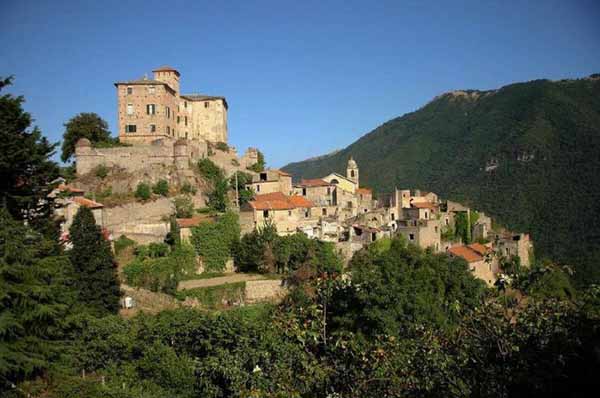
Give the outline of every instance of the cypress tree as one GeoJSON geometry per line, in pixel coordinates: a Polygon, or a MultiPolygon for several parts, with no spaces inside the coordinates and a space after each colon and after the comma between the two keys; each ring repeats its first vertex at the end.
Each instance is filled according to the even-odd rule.
{"type": "Polygon", "coordinates": [[[69,253],[70,258],[75,270],[81,304],[86,305],[91,312],[102,313],[114,313],[118,311],[119,305],[120,291],[115,261],[111,250],[110,243],[104,238],[100,227],[96,224],[92,211],[82,206],[76,215],[70,230],[70,236],[73,247],[69,253]]]}

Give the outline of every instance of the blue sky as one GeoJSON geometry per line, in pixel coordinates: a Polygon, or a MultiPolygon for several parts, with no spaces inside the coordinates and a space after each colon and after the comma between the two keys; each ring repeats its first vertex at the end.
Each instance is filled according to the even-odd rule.
{"type": "Polygon", "coordinates": [[[241,153],[247,146],[257,146],[264,152],[269,166],[278,166],[342,148],[389,119],[417,109],[439,93],[455,89],[490,89],[513,82],[545,78],[556,79],[581,77],[600,72],[600,3],[596,1],[400,1],[168,1],[37,1],[3,0],[0,6],[0,76],[15,75],[15,83],[10,92],[24,95],[37,125],[53,142],[61,139],[64,121],[80,112],[96,112],[106,120],[116,135],[116,104],[115,81],[137,78],[165,63],[180,69],[182,91],[226,96],[229,104],[229,140],[241,153]]]}

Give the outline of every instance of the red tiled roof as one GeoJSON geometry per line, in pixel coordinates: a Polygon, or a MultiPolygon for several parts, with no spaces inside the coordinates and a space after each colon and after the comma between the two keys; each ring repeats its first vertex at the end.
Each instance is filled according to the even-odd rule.
{"type": "Polygon", "coordinates": [[[281,200],[286,201],[287,199],[286,195],[281,192],[274,192],[270,193],[257,195],[255,195],[253,201],[257,202],[260,201],[266,201],[281,200]]]}
{"type": "Polygon", "coordinates": [[[175,69],[169,66],[165,65],[153,70],[153,72],[159,72],[166,71],[164,72],[171,71],[176,72],[177,75],[180,76],[180,73],[175,69]]]}
{"type": "Polygon", "coordinates": [[[188,228],[197,226],[201,223],[203,222],[207,222],[211,223],[215,221],[214,217],[205,215],[197,215],[199,216],[194,216],[190,218],[179,218],[177,219],[177,223],[180,228],[188,228]]]}
{"type": "Polygon", "coordinates": [[[490,249],[484,245],[479,243],[474,243],[469,245],[468,246],[468,247],[476,252],[481,255],[484,256],[488,253],[491,249],[490,249]]]}
{"type": "Polygon", "coordinates": [[[356,191],[357,193],[370,195],[371,193],[372,195],[372,190],[368,188],[357,188],[356,191]]]}
{"type": "Polygon", "coordinates": [[[295,195],[289,197],[289,200],[295,207],[306,208],[314,207],[314,203],[309,200],[301,196],[295,195]]]}
{"type": "Polygon", "coordinates": [[[102,208],[104,207],[104,205],[100,203],[94,201],[83,197],[74,197],[72,200],[80,205],[91,209],[102,208]]]}
{"type": "Polygon", "coordinates": [[[300,196],[287,196],[280,192],[274,192],[272,193],[264,194],[255,196],[254,200],[249,202],[251,207],[256,210],[289,210],[297,208],[305,208],[315,206],[312,202],[300,196]]]}
{"type": "Polygon", "coordinates": [[[299,184],[299,186],[306,187],[314,187],[329,186],[334,185],[322,179],[302,179],[299,184]]]}
{"type": "Polygon", "coordinates": [[[433,209],[437,207],[434,203],[426,202],[413,202],[415,203],[411,203],[411,206],[415,208],[424,208],[433,209]]]}
{"type": "Polygon", "coordinates": [[[449,247],[448,252],[455,256],[460,257],[464,259],[469,263],[476,262],[483,260],[483,257],[479,253],[472,249],[466,246],[454,246],[450,248],[449,247]]]}
{"type": "Polygon", "coordinates": [[[85,191],[81,189],[72,187],[72,186],[64,184],[60,184],[57,188],[58,190],[62,192],[67,191],[73,193],[84,193],[85,191]]]}

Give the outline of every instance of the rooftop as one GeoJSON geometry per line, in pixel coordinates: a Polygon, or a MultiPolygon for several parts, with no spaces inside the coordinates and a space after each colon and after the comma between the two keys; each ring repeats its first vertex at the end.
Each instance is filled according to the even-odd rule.
{"type": "Polygon", "coordinates": [[[177,219],[177,223],[180,228],[188,228],[198,226],[199,224],[204,222],[213,223],[215,220],[213,216],[205,215],[197,215],[190,218],[179,218],[177,219]]]}
{"type": "Polygon", "coordinates": [[[77,196],[72,199],[73,201],[81,206],[83,206],[92,209],[102,208],[105,206],[102,204],[94,201],[83,197],[77,196]]]}
{"type": "Polygon", "coordinates": [[[465,259],[468,263],[477,262],[483,260],[483,256],[473,249],[467,246],[461,246],[454,246],[448,249],[448,252],[453,255],[465,259]]]}
{"type": "Polygon", "coordinates": [[[271,193],[255,196],[254,200],[250,201],[249,203],[252,208],[256,210],[289,210],[297,208],[308,208],[314,206],[312,202],[300,196],[287,196],[280,192],[271,193]]]}
{"type": "Polygon", "coordinates": [[[298,186],[305,187],[315,187],[329,186],[334,185],[322,179],[302,179],[298,185],[298,186]]]}

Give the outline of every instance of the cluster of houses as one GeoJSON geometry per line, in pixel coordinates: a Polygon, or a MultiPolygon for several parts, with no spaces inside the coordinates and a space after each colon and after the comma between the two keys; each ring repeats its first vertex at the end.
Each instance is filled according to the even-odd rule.
{"type": "Polygon", "coordinates": [[[268,224],[273,224],[281,236],[302,231],[310,237],[335,243],[341,254],[348,259],[356,251],[370,243],[386,237],[401,235],[410,243],[437,252],[445,252],[452,256],[460,257],[467,261],[474,274],[491,286],[496,280],[502,259],[518,258],[522,266],[529,266],[532,243],[528,234],[516,234],[503,229],[493,230],[491,218],[482,213],[477,213],[457,202],[442,201],[435,193],[397,189],[384,200],[374,200],[372,190],[359,186],[359,169],[355,161],[350,157],[345,175],[333,173],[319,179],[304,179],[294,185],[291,175],[280,170],[267,170],[256,174],[248,187],[255,192],[253,200],[240,207],[240,221],[242,233],[247,233],[268,224]],[[455,233],[459,220],[465,221],[471,235],[471,242],[465,242],[455,233]]]}

